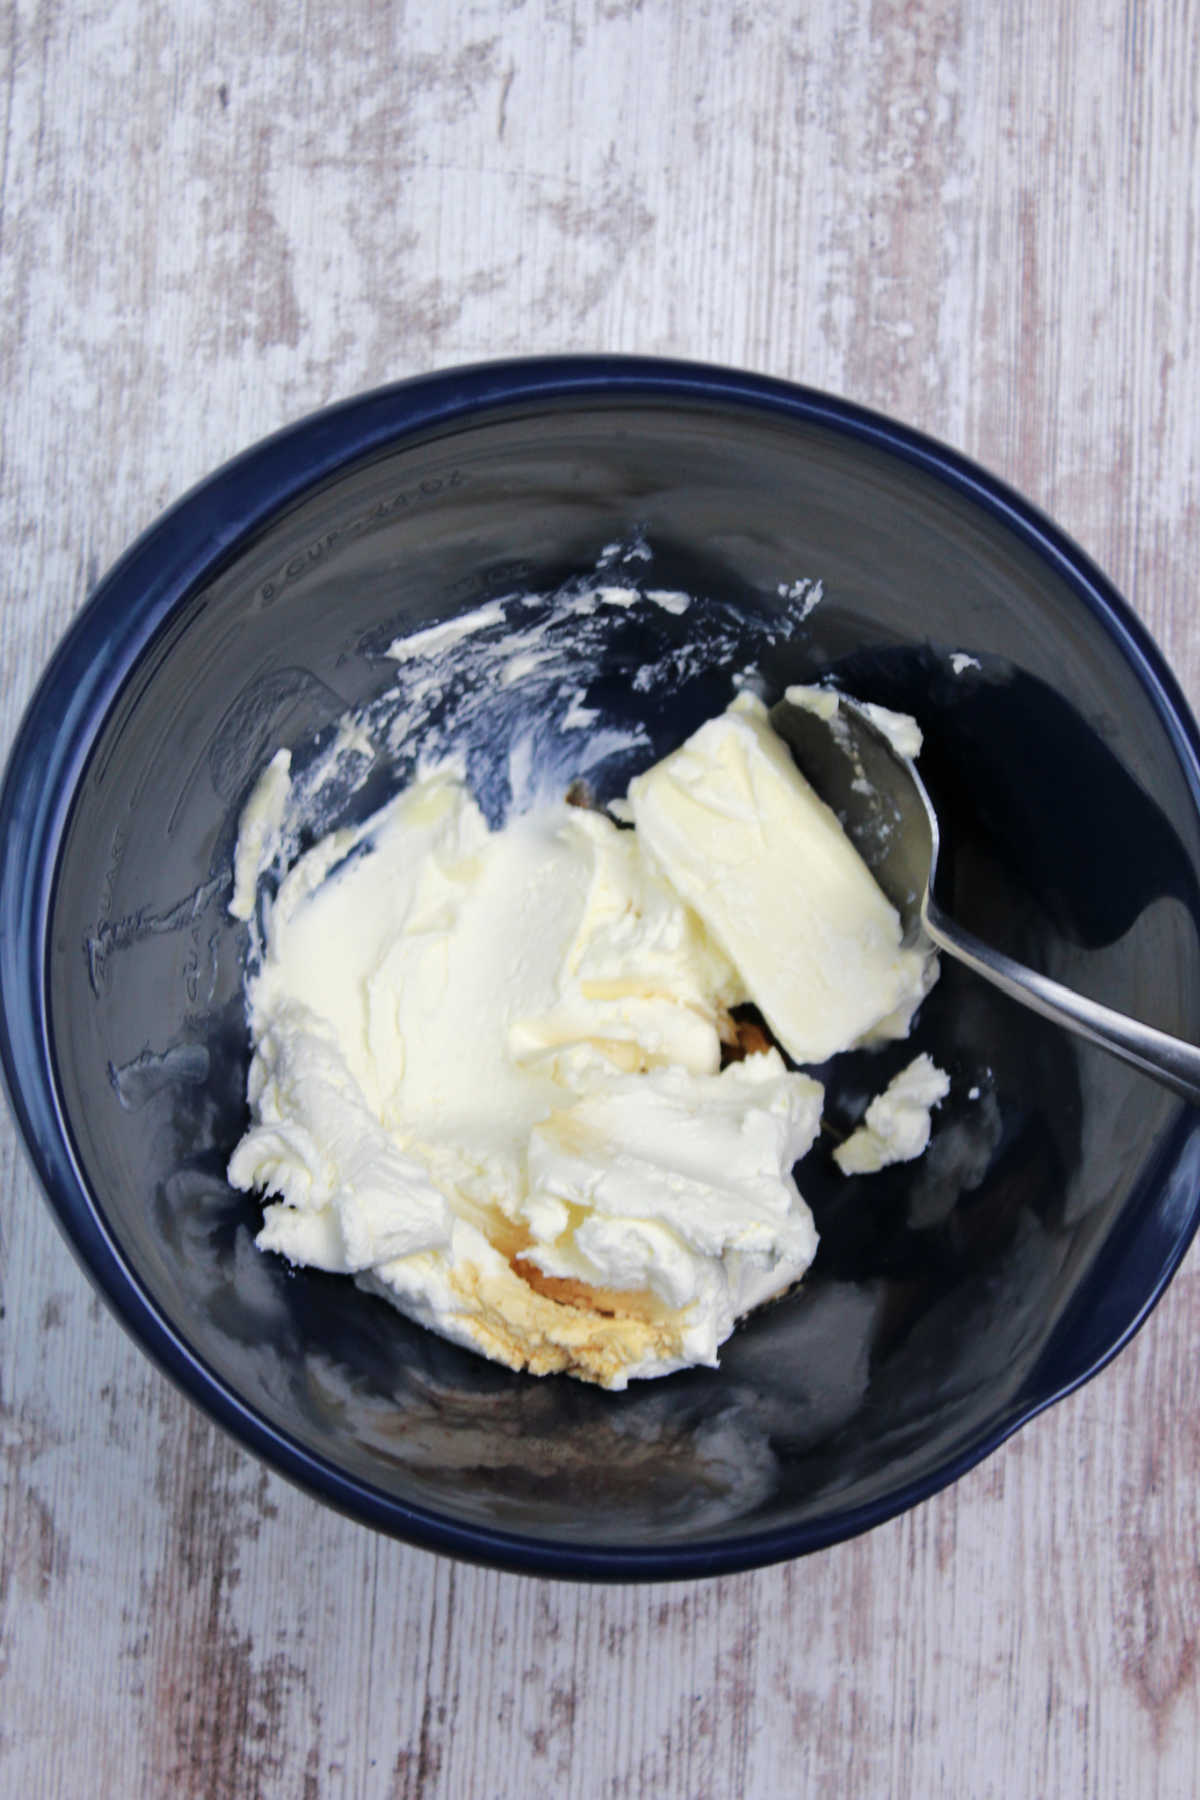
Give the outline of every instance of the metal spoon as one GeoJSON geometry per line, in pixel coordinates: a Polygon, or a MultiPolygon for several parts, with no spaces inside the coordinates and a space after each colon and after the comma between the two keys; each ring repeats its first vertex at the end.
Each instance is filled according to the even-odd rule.
{"type": "Polygon", "coordinates": [[[923,933],[936,946],[1021,1003],[1128,1062],[1194,1104],[1200,1104],[1200,1049],[1093,1001],[993,949],[947,917],[932,895],[941,838],[934,806],[912,760],[900,753],[862,705],[838,694],[836,711],[830,719],[785,699],[771,710],[771,725],[788,744],[801,771],[837,815],[886,896],[899,911],[907,943],[923,933]]]}

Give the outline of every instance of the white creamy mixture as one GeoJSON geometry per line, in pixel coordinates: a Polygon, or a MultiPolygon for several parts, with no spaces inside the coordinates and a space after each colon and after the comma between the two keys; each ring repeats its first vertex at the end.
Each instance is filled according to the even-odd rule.
{"type": "MultiPolygon", "coordinates": [[[[902,1036],[937,970],[927,948],[903,948],[898,918],[829,811],[803,780],[754,696],[747,694],[629,787],[626,831],[604,814],[551,803],[490,830],[455,764],[429,769],[363,827],[329,834],[290,867],[268,912],[263,961],[247,985],[254,1050],[248,1090],[253,1122],[229,1164],[232,1183],[271,1195],[258,1243],[297,1262],[347,1274],[441,1334],[519,1369],[569,1372],[610,1387],[693,1364],[711,1364],[739,1316],[794,1284],[814,1257],[817,1233],[791,1172],[818,1134],[824,1090],[768,1048],[721,1067],[732,1007],[752,999],[793,1060],[814,1063],[851,1046],[902,1036]]],[[[256,872],[276,846],[291,776],[285,751],[266,770],[242,820],[232,911],[250,916],[256,872]]]]}
{"type": "Polygon", "coordinates": [[[925,1054],[920,1054],[868,1105],[863,1122],[832,1154],[843,1174],[873,1173],[895,1162],[913,1160],[924,1153],[931,1134],[931,1109],[949,1094],[949,1077],[925,1054]]]}

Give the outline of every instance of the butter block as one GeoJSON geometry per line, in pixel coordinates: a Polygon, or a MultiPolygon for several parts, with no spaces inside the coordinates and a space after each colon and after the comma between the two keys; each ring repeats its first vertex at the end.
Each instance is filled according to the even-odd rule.
{"type": "Polygon", "coordinates": [[[629,798],[640,846],[657,862],[670,886],[693,908],[790,1056],[799,1063],[819,1063],[838,1052],[880,1037],[903,1037],[937,967],[925,947],[903,948],[900,920],[827,805],[819,799],[771,728],[762,702],[748,692],[739,696],[724,714],[702,726],[683,746],[630,783],[629,798]]]}

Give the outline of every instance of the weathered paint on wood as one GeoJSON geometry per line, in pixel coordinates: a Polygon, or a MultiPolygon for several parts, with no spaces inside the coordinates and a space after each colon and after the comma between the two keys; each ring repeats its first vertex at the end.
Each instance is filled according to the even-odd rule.
{"type": "MultiPolygon", "coordinates": [[[[15,0],[0,23],[1,729],[3,745],[58,633],[102,569],[161,506],[226,455],[309,408],[394,375],[497,353],[574,348],[658,351],[749,365],[848,393],[953,441],[1009,478],[1071,529],[1126,591],[1200,700],[1198,420],[1200,413],[1200,15],[1194,2],[757,0],[470,0],[326,8],[15,0]]],[[[356,1796],[929,1796],[1191,1797],[1200,1791],[1200,1432],[1193,1374],[1200,1335],[1200,1274],[1191,1258],[1148,1328],[1110,1370],[942,1497],[864,1539],[799,1564],[715,1583],[633,1590],[560,1587],[459,1567],[375,1538],[292,1492],[219,1436],[148,1366],[90,1294],[49,1221],[6,1122],[0,1127],[0,1427],[5,1452],[0,1597],[0,1791],[27,1796],[356,1796]]]]}

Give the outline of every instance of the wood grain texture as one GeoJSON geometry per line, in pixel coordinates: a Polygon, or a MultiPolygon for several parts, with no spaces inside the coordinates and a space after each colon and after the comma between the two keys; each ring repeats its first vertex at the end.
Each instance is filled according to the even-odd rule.
{"type": "MultiPolygon", "coordinates": [[[[1152,626],[1194,703],[1200,698],[1198,419],[1200,412],[1200,14],[1193,0],[816,1],[466,0],[327,8],[114,0],[17,0],[0,19],[1,748],[60,630],[102,570],[167,501],[231,452],[315,405],[404,372],[506,352],[592,348],[669,352],[752,366],[850,394],[951,440],[1011,480],[1079,536],[1152,626]]],[[[1193,1373],[1200,1334],[1200,1273],[1191,1257],[1147,1329],[1108,1371],[943,1496],[859,1541],[789,1567],[683,1588],[567,1588],[460,1567],[373,1537],[294,1493],[215,1432],[146,1363],[90,1294],[54,1230],[5,1123],[0,1128],[0,1422],[5,1459],[0,1607],[0,1791],[25,1796],[245,1797],[652,1796],[1193,1797],[1200,1789],[1200,1428],[1193,1373]]]]}

